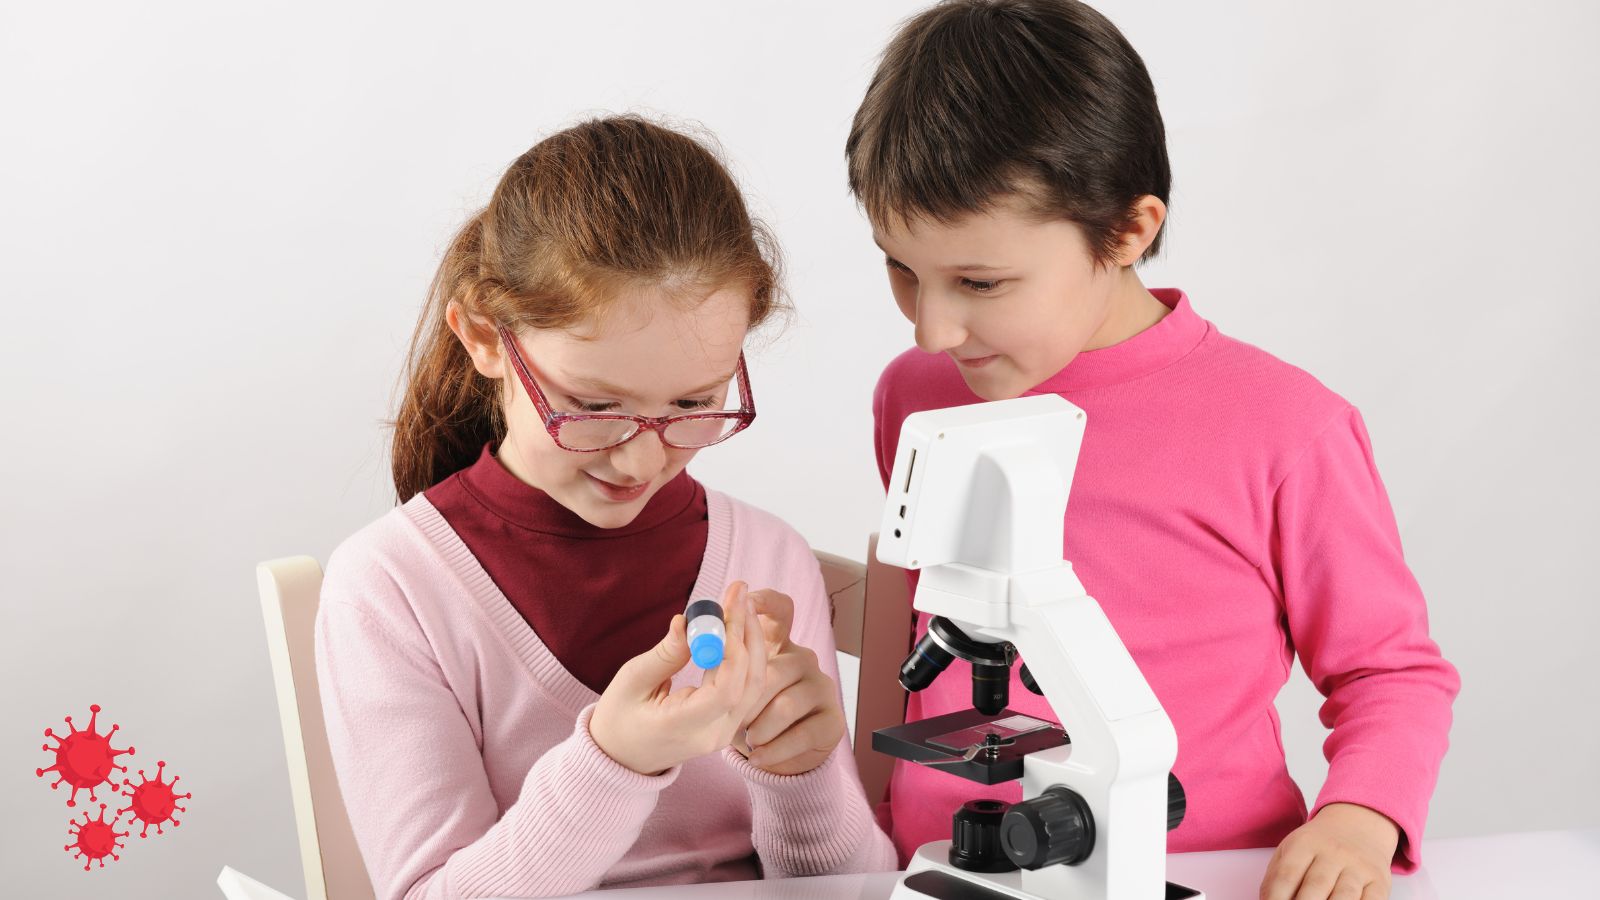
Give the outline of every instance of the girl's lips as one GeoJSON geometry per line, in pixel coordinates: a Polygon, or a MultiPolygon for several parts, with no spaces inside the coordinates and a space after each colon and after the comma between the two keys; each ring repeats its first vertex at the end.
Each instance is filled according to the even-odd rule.
{"type": "Polygon", "coordinates": [[[969,359],[956,356],[956,360],[960,365],[971,368],[981,368],[991,363],[995,360],[999,358],[998,354],[969,359]]]}
{"type": "Polygon", "coordinates": [[[590,479],[607,499],[616,502],[626,502],[636,499],[643,494],[651,482],[644,482],[628,487],[619,486],[598,478],[585,472],[586,477],[590,479]]]}

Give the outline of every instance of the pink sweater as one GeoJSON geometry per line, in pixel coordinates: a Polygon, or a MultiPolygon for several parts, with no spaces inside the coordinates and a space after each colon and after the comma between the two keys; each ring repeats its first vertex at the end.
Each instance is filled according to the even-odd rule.
{"type": "MultiPolygon", "coordinates": [[[[586,726],[598,695],[560,666],[427,499],[420,494],[342,543],[328,562],[316,627],[317,670],[336,772],[358,844],[379,900],[505,896],[554,896],[611,887],[886,870],[894,868],[894,851],[866,805],[847,738],[820,767],[798,776],[776,776],[754,768],[731,748],[649,777],[619,766],[593,743],[586,726]]],[[[796,603],[793,640],[814,650],[824,671],[837,680],[829,607],[814,557],[803,539],[776,517],[708,490],[709,539],[694,596],[718,596],[736,578],[789,593],[796,603]]],[[[674,687],[699,683],[699,670],[690,665],[673,679],[674,687]]]]}
{"type": "MultiPolygon", "coordinates": [[[[1153,327],[1115,346],[1084,353],[1031,393],[1056,392],[1088,412],[1088,423],[1066,515],[1064,556],[1107,615],[1172,719],[1180,742],[1174,771],[1187,790],[1188,816],[1169,836],[1170,852],[1272,846],[1307,819],[1305,800],[1286,769],[1274,700],[1297,658],[1326,701],[1321,709],[1329,771],[1314,808],[1336,801],[1359,803],[1389,816],[1403,831],[1395,865],[1404,872],[1417,866],[1426,813],[1446,744],[1459,677],[1428,635],[1425,599],[1405,562],[1392,512],[1358,411],[1309,375],[1249,345],[1223,336],[1174,289],[1151,292],[1173,310],[1153,327]]],[[[903,420],[912,412],[979,402],[948,357],[909,350],[887,366],[875,394],[877,452],[886,482],[903,420]]],[[[950,814],[963,800],[986,796],[1013,802],[1021,797],[1016,783],[989,789],[929,768],[897,764],[886,811],[902,858],[929,840],[949,838],[950,814]]],[[[970,666],[957,660],[930,688],[909,698],[908,721],[970,708],[970,666]]],[[[1011,708],[1054,719],[1046,701],[1022,688],[1014,670],[1011,708]]]]}

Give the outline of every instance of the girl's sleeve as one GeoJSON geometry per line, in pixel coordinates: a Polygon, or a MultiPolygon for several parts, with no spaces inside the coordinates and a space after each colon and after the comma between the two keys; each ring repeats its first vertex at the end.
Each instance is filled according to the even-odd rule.
{"type": "MultiPolygon", "coordinates": [[[[776,878],[896,870],[896,853],[887,835],[882,831],[866,801],[847,732],[829,756],[813,770],[793,776],[776,775],[753,766],[731,746],[723,751],[724,759],[744,779],[752,804],[752,841],[762,864],[764,878],[776,878]]],[[[789,532],[788,539],[773,550],[783,554],[782,579],[772,586],[790,594],[796,610],[790,640],[816,652],[819,668],[840,692],[830,604],[815,557],[799,535],[789,532]]]]}
{"type": "Polygon", "coordinates": [[[526,776],[517,800],[502,814],[491,792],[476,735],[420,631],[407,636],[353,603],[347,593],[326,583],[315,629],[317,674],[335,771],[358,845],[378,900],[434,900],[494,896],[554,897],[593,889],[636,840],[661,791],[678,776],[676,768],[656,776],[642,776],[611,760],[589,737],[590,706],[582,711],[571,734],[539,757],[526,776]]]}
{"type": "Polygon", "coordinates": [[[1369,438],[1358,411],[1348,406],[1324,428],[1280,483],[1274,502],[1275,525],[1271,551],[1292,642],[1310,679],[1325,698],[1319,718],[1331,731],[1323,747],[1330,768],[1311,815],[1330,803],[1349,802],[1372,808],[1398,823],[1401,833],[1395,860],[1395,871],[1409,872],[1417,869],[1426,814],[1448,740],[1453,701],[1460,688],[1459,675],[1429,636],[1425,599],[1403,556],[1394,514],[1374,462],[1369,438]]]}

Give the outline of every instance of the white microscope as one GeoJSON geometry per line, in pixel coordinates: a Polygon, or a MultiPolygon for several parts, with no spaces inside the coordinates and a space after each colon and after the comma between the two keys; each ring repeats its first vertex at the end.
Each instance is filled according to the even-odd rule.
{"type": "Polygon", "coordinates": [[[916,413],[904,421],[876,553],[883,563],[921,571],[913,606],[937,618],[901,668],[901,683],[910,691],[922,690],[956,657],[972,663],[973,709],[874,732],[873,749],[988,785],[1022,778],[1023,801],[973,800],[954,815],[952,838],[919,847],[891,899],[1192,900],[1203,893],[1165,881],[1166,836],[1184,817],[1183,791],[1171,772],[1178,745],[1173,725],[1096,601],[1088,596],[1063,555],[1063,519],[1086,423],[1085,413],[1055,394],[916,413]],[[1008,710],[1011,663],[1021,656],[1023,685],[1044,696],[1065,727],[1008,710]]]}

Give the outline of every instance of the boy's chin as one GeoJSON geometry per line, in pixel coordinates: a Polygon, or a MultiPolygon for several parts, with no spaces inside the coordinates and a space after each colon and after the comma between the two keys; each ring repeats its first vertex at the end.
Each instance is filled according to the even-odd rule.
{"type": "Polygon", "coordinates": [[[1015,370],[991,373],[983,370],[975,371],[962,370],[961,374],[970,391],[985,401],[993,401],[1013,399],[1020,397],[1035,385],[1027,383],[1027,378],[1015,370]]]}

